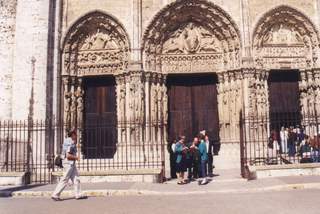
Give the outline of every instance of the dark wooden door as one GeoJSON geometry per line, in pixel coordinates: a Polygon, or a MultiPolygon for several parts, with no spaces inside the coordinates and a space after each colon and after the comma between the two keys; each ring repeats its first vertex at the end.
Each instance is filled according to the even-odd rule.
{"type": "Polygon", "coordinates": [[[168,81],[169,111],[169,140],[171,141],[175,139],[180,135],[185,135],[188,141],[191,141],[193,137],[197,135],[201,130],[206,130],[209,134],[210,138],[217,140],[219,139],[219,124],[217,98],[216,77],[212,75],[198,75],[192,76],[180,75],[178,76],[169,76],[168,81]]]}
{"type": "Polygon", "coordinates": [[[90,78],[85,81],[85,122],[84,149],[84,153],[86,158],[112,158],[116,150],[116,144],[117,134],[116,125],[117,121],[116,112],[116,101],[115,82],[114,78],[109,77],[109,78],[102,77],[100,78],[90,78]]]}
{"type": "Polygon", "coordinates": [[[299,83],[300,77],[298,71],[272,71],[270,74],[268,84],[269,93],[270,113],[270,118],[274,128],[280,129],[279,125],[280,126],[286,126],[286,127],[294,125],[298,125],[300,122],[300,106],[299,83]]]}

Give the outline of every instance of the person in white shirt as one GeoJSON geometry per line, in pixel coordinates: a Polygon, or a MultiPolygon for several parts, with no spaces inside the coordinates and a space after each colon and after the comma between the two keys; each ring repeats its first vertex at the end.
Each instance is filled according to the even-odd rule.
{"type": "Polygon", "coordinates": [[[287,149],[288,145],[287,146],[288,136],[288,130],[283,127],[281,127],[280,135],[281,147],[281,152],[282,154],[286,154],[287,153],[287,149]]]}
{"type": "Polygon", "coordinates": [[[68,133],[68,138],[66,138],[63,144],[63,149],[62,153],[63,159],[64,157],[63,164],[64,172],[62,177],[55,189],[51,197],[54,201],[60,201],[60,195],[69,182],[69,180],[71,180],[75,187],[75,198],[78,199],[84,199],[88,197],[81,194],[81,192],[79,174],[76,165],[76,161],[80,160],[79,159],[77,155],[77,146],[76,148],[77,134],[75,130],[68,133]]]}

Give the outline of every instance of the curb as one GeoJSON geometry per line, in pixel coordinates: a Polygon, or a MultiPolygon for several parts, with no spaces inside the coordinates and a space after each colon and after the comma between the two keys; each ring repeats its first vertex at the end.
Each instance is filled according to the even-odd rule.
{"type": "MultiPolygon", "coordinates": [[[[171,191],[163,192],[159,191],[143,190],[88,190],[82,192],[89,197],[97,197],[120,196],[159,196],[168,195],[166,196],[175,195],[195,195],[210,194],[217,193],[215,194],[238,193],[254,193],[276,191],[300,190],[311,189],[320,189],[320,183],[309,183],[305,184],[298,184],[278,185],[274,186],[253,188],[243,189],[231,189],[217,190],[195,191],[175,191],[169,192],[171,191]]],[[[50,197],[53,191],[16,191],[14,192],[4,191],[0,193],[0,197],[28,198],[39,197],[50,197]]],[[[73,197],[73,191],[68,190],[63,192],[61,196],[64,197],[73,197]]]]}

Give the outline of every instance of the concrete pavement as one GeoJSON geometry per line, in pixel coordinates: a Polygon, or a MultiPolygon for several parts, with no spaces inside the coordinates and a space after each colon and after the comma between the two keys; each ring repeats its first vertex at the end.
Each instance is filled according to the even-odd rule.
{"type": "Polygon", "coordinates": [[[163,196],[158,195],[117,197],[90,197],[86,200],[69,200],[70,198],[60,202],[55,202],[48,198],[0,198],[0,214],[68,214],[72,213],[81,214],[95,213],[100,214],[170,214],[174,213],[193,214],[201,213],[206,214],[210,213],[219,214],[297,214],[305,213],[312,214],[319,214],[320,190],[295,190],[288,191],[245,193],[223,194],[215,194],[217,193],[194,195],[169,195],[163,196]]]}
{"type": "MultiPolygon", "coordinates": [[[[184,185],[177,185],[175,181],[169,181],[162,184],[148,183],[82,183],[82,190],[86,195],[95,197],[102,196],[126,196],[149,195],[184,195],[226,193],[250,193],[272,191],[279,191],[301,189],[320,189],[320,176],[306,176],[290,177],[268,178],[250,181],[248,181],[239,177],[223,177],[215,176],[207,185],[199,186],[197,181],[184,185]]],[[[30,185],[32,186],[20,187],[4,187],[0,188],[0,196],[5,197],[50,197],[51,194],[56,185],[30,185]]],[[[70,186],[63,192],[62,197],[71,197],[73,194],[73,188],[70,186]]]]}

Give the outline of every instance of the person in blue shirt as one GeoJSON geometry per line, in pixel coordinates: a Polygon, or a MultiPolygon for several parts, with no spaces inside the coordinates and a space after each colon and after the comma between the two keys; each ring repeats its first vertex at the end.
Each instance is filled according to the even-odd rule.
{"type": "Polygon", "coordinates": [[[200,141],[199,147],[200,159],[200,174],[203,179],[202,180],[199,184],[203,185],[206,184],[207,184],[207,175],[206,170],[208,158],[207,150],[207,146],[205,140],[205,135],[204,133],[200,133],[200,137],[199,135],[200,141]]]}

